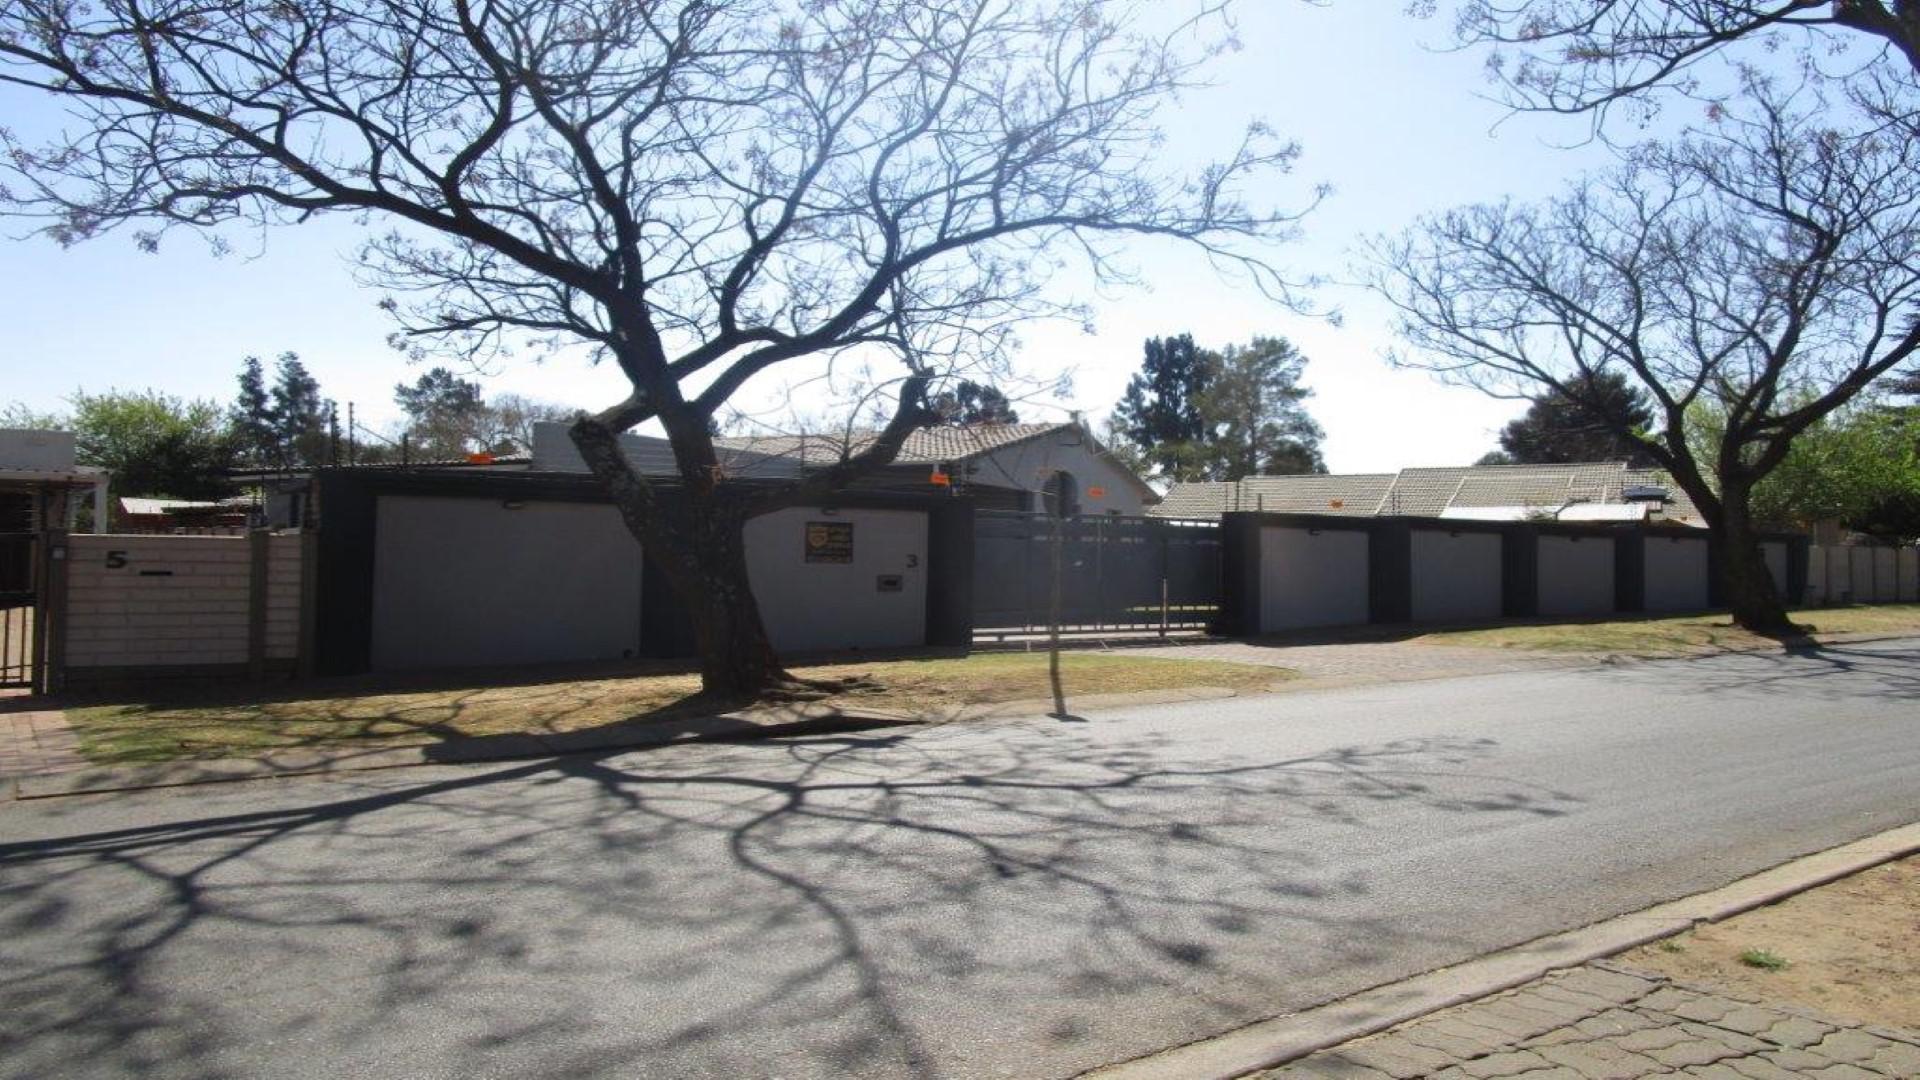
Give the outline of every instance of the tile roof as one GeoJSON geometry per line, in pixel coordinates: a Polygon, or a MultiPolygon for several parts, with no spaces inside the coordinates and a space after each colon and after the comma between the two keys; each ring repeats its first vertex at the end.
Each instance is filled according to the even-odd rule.
{"type": "Polygon", "coordinates": [[[1152,514],[1170,517],[1213,517],[1230,510],[1427,517],[1470,516],[1473,509],[1495,511],[1537,508],[1550,511],[1573,505],[1621,505],[1625,487],[1641,485],[1663,487],[1670,493],[1662,519],[1693,525],[1705,524],[1690,499],[1660,470],[1630,469],[1622,462],[1580,464],[1406,468],[1395,474],[1349,474],[1249,477],[1237,482],[1176,483],[1152,514]]]}
{"type": "MultiPolygon", "coordinates": [[[[925,428],[911,433],[904,442],[894,464],[925,465],[959,461],[1073,426],[1069,423],[1018,423],[925,428]]],[[[874,431],[858,431],[847,434],[816,434],[720,437],[715,443],[722,448],[771,457],[796,459],[813,466],[833,464],[846,454],[858,452],[878,436],[874,431]]]]}
{"type": "Polygon", "coordinates": [[[1150,513],[1163,517],[1214,517],[1225,511],[1239,510],[1293,513],[1322,513],[1369,517],[1379,512],[1380,504],[1394,482],[1396,473],[1378,474],[1306,474],[1250,477],[1238,482],[1197,482],[1176,484],[1150,513]]]}

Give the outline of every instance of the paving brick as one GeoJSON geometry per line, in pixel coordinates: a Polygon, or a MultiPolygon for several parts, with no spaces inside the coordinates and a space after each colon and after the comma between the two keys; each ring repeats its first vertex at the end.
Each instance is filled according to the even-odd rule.
{"type": "Polygon", "coordinates": [[[1517,1041],[1533,1037],[1563,1025],[1557,1019],[1523,1007],[1510,1006],[1498,999],[1475,1006],[1472,1012],[1472,1022],[1510,1036],[1517,1041]]]}
{"type": "Polygon", "coordinates": [[[1614,1007],[1618,1003],[1611,998],[1585,992],[1568,986],[1560,978],[1551,978],[1528,989],[1536,995],[1589,1009],[1594,1014],[1614,1007]]]}
{"type": "Polygon", "coordinates": [[[1696,995],[1693,1000],[1682,1002],[1668,1011],[1684,1019],[1706,1023],[1717,1023],[1739,1007],[1736,1003],[1723,999],[1696,995]]]}
{"type": "Polygon", "coordinates": [[[1742,1052],[1733,1049],[1714,1039],[1688,1034],[1684,1039],[1669,1046],[1647,1051],[1648,1055],[1662,1064],[1676,1069],[1690,1066],[1710,1064],[1731,1057],[1744,1056],[1742,1052]]]}
{"type": "Polygon", "coordinates": [[[1770,1045],[1743,1033],[1715,1025],[1685,1023],[1678,1026],[1682,1031],[1692,1037],[1716,1042],[1739,1054],[1754,1054],[1770,1049],[1770,1045]]]}
{"type": "Polygon", "coordinates": [[[1649,1053],[1685,1042],[1690,1037],[1676,1026],[1653,1027],[1602,1040],[1616,1047],[1638,1053],[1649,1053]]]}
{"type": "Polygon", "coordinates": [[[1462,1063],[1460,1067],[1465,1074],[1478,1080],[1519,1076],[1532,1072],[1556,1068],[1557,1064],[1530,1050],[1509,1051],[1462,1063]]]}
{"type": "Polygon", "coordinates": [[[1757,1035],[1787,1020],[1786,1014],[1759,1006],[1742,1004],[1727,1014],[1718,1022],[1719,1026],[1727,1028],[1750,1035],[1757,1035]]]}
{"type": "Polygon", "coordinates": [[[1784,1048],[1760,1054],[1758,1059],[1782,1068],[1797,1076],[1805,1074],[1817,1069],[1828,1067],[1834,1064],[1831,1060],[1805,1050],[1784,1048]]]}
{"type": "Polygon", "coordinates": [[[1351,1061],[1338,1052],[1321,1053],[1264,1074],[1264,1078],[1292,1080],[1391,1080],[1390,1074],[1351,1061]]]}
{"type": "Polygon", "coordinates": [[[1884,1080],[1883,1075],[1848,1063],[1839,1063],[1820,1069],[1807,1071],[1804,1075],[1815,1080],[1884,1080]]]}
{"type": "Polygon", "coordinates": [[[1747,1080],[1744,1076],[1724,1063],[1716,1063],[1711,1065],[1690,1067],[1681,1071],[1681,1075],[1701,1078],[1701,1080],[1747,1080]]]}
{"type": "Polygon", "coordinates": [[[1421,1077],[1455,1062],[1454,1058],[1392,1036],[1365,1039],[1342,1048],[1339,1053],[1349,1061],[1378,1071],[1399,1080],[1421,1077]]]}
{"type": "Polygon", "coordinates": [[[1661,1022],[1634,1010],[1615,1008],[1586,1019],[1574,1025],[1575,1029],[1591,1037],[1604,1037],[1644,1030],[1661,1026],[1661,1022]]]}
{"type": "Polygon", "coordinates": [[[1867,1067],[1894,1077],[1909,1078],[1920,1077],[1920,1047],[1906,1042],[1890,1043],[1884,1049],[1874,1055],[1872,1059],[1862,1064],[1867,1067]]]}
{"type": "Polygon", "coordinates": [[[1605,1000],[1591,995],[1579,995],[1594,1003],[1574,1002],[1545,994],[1540,987],[1527,987],[1499,1000],[1509,1007],[1523,1009],[1539,1014],[1554,1021],[1559,1025],[1571,1024],[1611,1007],[1605,1000]]]}
{"type": "Polygon", "coordinates": [[[1420,1023],[1403,1029],[1398,1033],[1410,1041],[1463,1059],[1481,1056],[1507,1048],[1513,1041],[1488,1030],[1443,1018],[1420,1023]]]}
{"type": "Polygon", "coordinates": [[[1593,1042],[1542,1047],[1535,1052],[1557,1064],[1573,1069],[1589,1080],[1632,1080],[1666,1071],[1661,1063],[1652,1058],[1616,1047],[1604,1042],[1593,1042]]]}
{"type": "Polygon", "coordinates": [[[1562,988],[1602,998],[1617,1004],[1625,1004],[1637,1001],[1662,988],[1662,984],[1656,980],[1596,966],[1587,966],[1570,971],[1556,982],[1562,988]]]}
{"type": "Polygon", "coordinates": [[[1748,1080],[1798,1080],[1799,1075],[1759,1057],[1750,1056],[1729,1060],[1725,1064],[1748,1080]]]}
{"type": "Polygon", "coordinates": [[[1861,1063],[1872,1060],[1878,1053],[1894,1044],[1876,1036],[1858,1031],[1842,1029],[1832,1032],[1818,1043],[1807,1048],[1812,1052],[1837,1062],[1852,1063],[1861,1063]]]}
{"type": "Polygon", "coordinates": [[[1831,1026],[1803,1016],[1788,1015],[1766,1031],[1758,1033],[1756,1037],[1774,1045],[1792,1048],[1801,1048],[1818,1043],[1835,1029],[1831,1026]]]}

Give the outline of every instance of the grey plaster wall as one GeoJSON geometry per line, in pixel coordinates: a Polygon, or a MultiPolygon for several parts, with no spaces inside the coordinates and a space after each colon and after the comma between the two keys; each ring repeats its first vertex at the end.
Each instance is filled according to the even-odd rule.
{"type": "Polygon", "coordinates": [[[1899,574],[1898,600],[1904,602],[1913,602],[1920,599],[1920,548],[1906,547],[1898,552],[1897,567],[1899,574]]]}
{"type": "Polygon", "coordinates": [[[1369,536],[1363,531],[1268,526],[1261,529],[1259,633],[1313,627],[1365,624],[1369,616],[1369,536]]]}
{"type": "Polygon", "coordinates": [[[1615,583],[1614,542],[1608,538],[1543,535],[1537,539],[1537,597],[1539,615],[1585,616],[1612,613],[1615,607],[1615,583]]]}
{"type": "Polygon", "coordinates": [[[1674,611],[1701,611],[1709,608],[1709,577],[1708,544],[1705,539],[1690,537],[1667,537],[1651,533],[1645,540],[1645,608],[1651,612],[1674,611]]]}
{"type": "Polygon", "coordinates": [[[746,531],[750,580],[775,649],[784,653],[920,646],[925,643],[928,542],[928,516],[919,510],[839,509],[830,515],[820,508],[789,508],[749,521],[746,531]],[[853,527],[853,559],[848,563],[806,562],[806,527],[809,522],[850,523],[853,527]],[[899,577],[900,591],[881,591],[881,577],[899,577]]]}
{"type": "Polygon", "coordinates": [[[1787,544],[1780,541],[1768,541],[1761,544],[1762,554],[1777,591],[1784,597],[1787,584],[1787,544]]]}
{"type": "Polygon", "coordinates": [[[1411,533],[1412,562],[1411,617],[1415,622],[1444,622],[1492,619],[1502,615],[1502,538],[1496,533],[1416,529],[1411,533]]]}
{"type": "Polygon", "coordinates": [[[497,499],[381,495],[377,500],[371,665],[377,670],[611,659],[635,654],[639,647],[642,555],[612,506],[532,501],[513,509],[497,499]]]}

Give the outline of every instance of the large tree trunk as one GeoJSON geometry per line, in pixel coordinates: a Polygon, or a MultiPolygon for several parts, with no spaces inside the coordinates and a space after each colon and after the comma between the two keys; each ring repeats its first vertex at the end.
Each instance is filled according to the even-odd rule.
{"type": "Polygon", "coordinates": [[[675,488],[659,487],[635,473],[620,448],[617,431],[587,418],[573,425],[573,440],[590,469],[612,497],[628,529],[688,610],[699,648],[703,694],[731,702],[792,693],[802,686],[785,671],[772,647],[749,583],[744,532],[747,516],[744,499],[731,492],[724,481],[675,488]]]}
{"type": "Polygon", "coordinates": [[[1712,542],[1716,544],[1723,594],[1735,623],[1751,632],[1776,637],[1793,633],[1796,628],[1788,618],[1781,591],[1785,583],[1773,581],[1751,521],[1746,490],[1729,485],[1722,488],[1720,520],[1713,530],[1712,542]]]}
{"type": "Polygon", "coordinates": [[[667,575],[689,610],[700,654],[703,693],[724,698],[756,698],[792,682],[773,650],[749,582],[744,535],[745,519],[730,512],[703,512],[696,506],[689,507],[693,528],[681,550],[665,553],[682,564],[682,574],[667,575]]]}

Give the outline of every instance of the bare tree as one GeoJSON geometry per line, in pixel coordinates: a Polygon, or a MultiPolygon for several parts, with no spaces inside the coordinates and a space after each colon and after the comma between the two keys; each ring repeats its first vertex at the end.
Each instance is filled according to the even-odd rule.
{"type": "Polygon", "coordinates": [[[49,93],[68,108],[66,134],[47,146],[9,145],[12,211],[43,218],[47,235],[68,244],[132,222],[196,228],[290,222],[337,211],[390,223],[361,256],[367,277],[394,291],[402,346],[488,352],[522,341],[584,344],[627,376],[629,396],[574,423],[573,440],[645,549],[692,611],[707,691],[731,696],[797,689],[772,652],[748,585],[742,527],[751,516],[820,497],[893,458],[906,435],[928,420],[927,393],[965,362],[1004,355],[1006,327],[1019,318],[1067,310],[1042,291],[1052,270],[1074,257],[1108,281],[1126,277],[1111,241],[1137,235],[1193,244],[1275,296],[1287,287],[1252,244],[1288,233],[1294,216],[1249,203],[1245,184],[1289,167],[1297,151],[1258,123],[1222,158],[1185,177],[1166,175],[1156,118],[1223,44],[1223,0],[1169,6],[1126,0],[175,0],[8,0],[0,9],[0,80],[49,93]],[[860,449],[794,483],[732,483],[714,453],[711,418],[749,381],[781,364],[877,351],[896,363],[890,418],[860,449]],[[618,434],[650,420],[662,424],[678,464],[674,478],[639,476],[619,449],[618,434]]]}
{"type": "Polygon", "coordinates": [[[1375,285],[1400,312],[1399,331],[1413,351],[1396,358],[1506,397],[1556,394],[1603,416],[1602,402],[1582,398],[1620,372],[1647,392],[1655,419],[1648,430],[1617,428],[1645,450],[1697,504],[1713,531],[1728,601],[1739,624],[1762,633],[1788,629],[1782,599],[1759,554],[1748,504],[1755,484],[1781,463],[1796,436],[1920,350],[1920,146],[1876,128],[1853,134],[1813,122],[1823,108],[1755,81],[1748,88],[1752,111],[1669,145],[1642,147],[1615,171],[1583,181],[1544,205],[1484,204],[1425,219],[1400,238],[1377,243],[1375,285]],[[1710,454],[1697,453],[1689,437],[1702,404],[1726,415],[1726,424],[1710,454]]]}
{"type": "MultiPolygon", "coordinates": [[[[1495,46],[1494,70],[1519,107],[1569,113],[1599,111],[1621,101],[1643,101],[1659,88],[1686,89],[1693,85],[1696,65],[1741,42],[1759,42],[1778,30],[1822,39],[1809,55],[1815,61],[1850,38],[1878,46],[1886,56],[1844,66],[1855,73],[1891,66],[1907,76],[1920,71],[1920,3],[1908,0],[1468,0],[1455,6],[1457,35],[1465,43],[1495,46]]],[[[1424,0],[1413,7],[1430,12],[1436,8],[1435,0],[1424,0]]]]}

